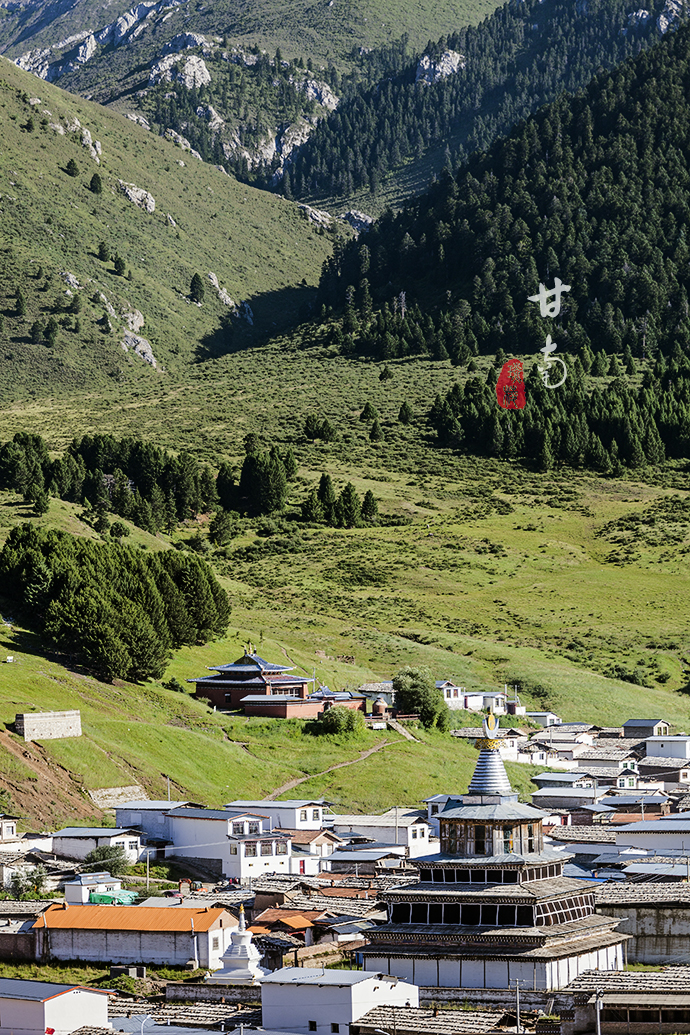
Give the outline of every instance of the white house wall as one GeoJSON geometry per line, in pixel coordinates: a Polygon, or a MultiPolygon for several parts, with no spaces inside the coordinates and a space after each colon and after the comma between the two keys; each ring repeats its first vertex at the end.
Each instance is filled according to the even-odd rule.
{"type": "Polygon", "coordinates": [[[56,1035],[68,1035],[77,1028],[85,1026],[108,1027],[108,995],[76,989],[53,998],[44,1003],[31,1000],[11,999],[0,999],[0,1034],[5,1035],[44,1035],[46,1028],[54,1028],[56,1035]]]}
{"type": "MultiPolygon", "coordinates": [[[[190,927],[190,932],[145,932],[48,929],[39,929],[36,947],[37,959],[42,959],[46,932],[48,936],[47,957],[62,960],[83,960],[95,962],[110,962],[118,964],[136,964],[145,963],[183,966],[191,959],[195,959],[195,948],[190,927]]],[[[231,927],[196,933],[196,956],[199,966],[218,970],[221,956],[230,943],[231,927]],[[218,950],[212,948],[212,937],[218,937],[218,950]]]]}
{"type": "Polygon", "coordinates": [[[331,1035],[333,1023],[338,1025],[341,1035],[347,1035],[349,1025],[377,1006],[418,1006],[418,989],[401,982],[397,983],[372,979],[344,986],[329,983],[321,986],[263,983],[262,988],[262,1027],[271,1030],[285,1030],[293,1032],[309,1032],[309,1021],[316,1022],[317,1035],[331,1035]]]}

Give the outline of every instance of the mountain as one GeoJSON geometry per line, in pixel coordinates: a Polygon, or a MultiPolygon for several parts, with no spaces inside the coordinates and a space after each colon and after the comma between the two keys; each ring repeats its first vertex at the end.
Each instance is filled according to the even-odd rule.
{"type": "Polygon", "coordinates": [[[114,382],[158,381],[200,359],[274,331],[308,310],[322,263],[331,250],[331,236],[310,222],[297,205],[242,185],[170,142],[154,136],[127,119],[41,81],[0,58],[0,311],[3,358],[0,393],[4,399],[84,387],[101,390],[114,382]],[[204,302],[197,305],[190,294],[193,275],[201,277],[204,302]]]}
{"type": "Polygon", "coordinates": [[[360,239],[328,262],[321,286],[322,305],[346,306],[343,318],[332,330],[332,340],[347,353],[359,350],[382,358],[426,354],[464,364],[480,353],[496,354],[498,368],[509,354],[538,356],[549,334],[571,359],[566,386],[549,392],[534,371],[528,403],[523,409],[501,410],[496,404],[497,369],[489,369],[485,381],[472,377],[435,402],[430,418],[443,441],[471,452],[488,452],[507,458],[524,455],[547,469],[557,460],[608,470],[690,456],[688,385],[690,381],[690,252],[685,238],[690,206],[690,179],[684,157],[690,146],[690,26],[686,26],[612,72],[600,74],[580,96],[564,96],[519,125],[509,137],[470,159],[454,178],[447,173],[433,190],[397,215],[384,216],[360,239]],[[568,286],[557,312],[541,315],[535,300],[541,282],[550,287],[556,277],[568,286]],[[645,376],[636,380],[637,362],[645,376]]]}

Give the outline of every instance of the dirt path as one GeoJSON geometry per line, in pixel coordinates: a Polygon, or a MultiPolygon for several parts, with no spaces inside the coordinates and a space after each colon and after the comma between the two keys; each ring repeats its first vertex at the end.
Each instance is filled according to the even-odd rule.
{"type": "Polygon", "coordinates": [[[321,772],[313,774],[287,782],[271,793],[265,796],[265,800],[273,800],[281,794],[286,792],[303,783],[335,770],[357,764],[376,752],[395,742],[386,740],[382,743],[374,747],[360,753],[359,757],[350,761],[345,762],[334,765],[321,772]]]}

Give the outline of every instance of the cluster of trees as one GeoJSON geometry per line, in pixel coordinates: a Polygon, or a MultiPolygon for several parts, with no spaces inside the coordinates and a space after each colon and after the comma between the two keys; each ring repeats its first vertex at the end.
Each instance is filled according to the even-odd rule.
{"type": "Polygon", "coordinates": [[[431,190],[396,216],[387,212],[360,241],[351,243],[326,263],[321,283],[321,303],[342,308],[344,314],[337,331],[350,347],[371,347],[382,355],[424,351],[462,363],[478,353],[537,353],[550,333],[560,349],[587,360],[588,352],[620,353],[627,349],[634,357],[672,356],[677,345],[683,355],[690,350],[690,246],[685,238],[690,211],[690,174],[684,157],[690,145],[690,108],[686,87],[690,49],[690,30],[686,26],[611,73],[600,75],[581,96],[561,98],[528,120],[484,154],[473,156],[454,178],[449,173],[431,190]],[[541,318],[538,305],[528,299],[543,281],[550,288],[556,276],[571,287],[556,319],[541,318]]]}
{"type": "Polygon", "coordinates": [[[414,668],[407,666],[394,675],[392,682],[395,695],[395,703],[398,713],[411,715],[417,713],[424,728],[436,728],[446,733],[450,728],[450,712],[441,690],[436,687],[435,682],[429,671],[424,668],[414,668]]]}
{"type": "MultiPolygon", "coordinates": [[[[184,135],[203,160],[229,168],[241,180],[263,186],[268,186],[279,159],[253,172],[241,151],[255,148],[276,131],[277,126],[293,123],[301,117],[310,117],[322,109],[300,84],[310,72],[302,59],[283,63],[279,50],[273,58],[257,49],[255,53],[255,64],[249,65],[224,61],[219,53],[215,60],[212,82],[204,86],[189,88],[177,81],[172,90],[169,83],[161,83],[149,91],[144,106],[148,116],[161,134],[170,128],[184,135]],[[211,127],[207,113],[209,105],[221,115],[225,123],[221,129],[211,127]],[[241,145],[233,157],[236,139],[241,145]],[[231,147],[222,148],[231,141],[231,147]]],[[[330,80],[333,86],[335,71],[319,69],[318,78],[330,80]]]]}
{"type": "Polygon", "coordinates": [[[468,27],[427,49],[432,60],[448,48],[461,52],[466,62],[465,70],[426,87],[415,83],[416,60],[401,70],[388,70],[376,85],[359,89],[316,127],[315,131],[294,157],[283,189],[297,197],[313,194],[342,195],[368,186],[374,193],[385,176],[403,162],[418,159],[430,148],[446,148],[446,162],[461,161],[475,150],[484,149],[516,123],[565,91],[579,91],[601,68],[611,68],[655,40],[655,7],[652,17],[634,27],[627,22],[631,6],[624,0],[608,0],[607,4],[528,1],[519,4],[507,3],[475,27],[468,27]],[[445,142],[453,139],[453,155],[445,142]]]}
{"type": "Polygon", "coordinates": [[[430,410],[430,421],[441,443],[469,453],[488,454],[503,458],[525,458],[547,471],[558,461],[573,466],[583,466],[608,474],[619,475],[624,466],[635,468],[662,462],[667,457],[686,457],[690,455],[690,358],[683,356],[666,363],[662,356],[645,376],[639,389],[632,388],[624,377],[614,379],[606,387],[587,389],[579,359],[572,363],[566,383],[556,391],[545,388],[535,365],[526,380],[526,404],[523,410],[505,410],[497,407],[495,386],[499,371],[491,369],[488,383],[474,376],[463,385],[457,384],[443,397],[437,396],[430,410]]]}
{"type": "Polygon", "coordinates": [[[12,529],[0,554],[0,579],[5,597],[27,613],[27,620],[61,650],[107,679],[120,678],[138,681],[162,676],[173,649],[186,644],[203,643],[226,632],[231,609],[228,598],[207,564],[196,556],[171,550],[150,554],[130,548],[90,541],[61,532],[40,530],[28,524],[12,529]]]}
{"type": "Polygon", "coordinates": [[[107,530],[106,513],[112,512],[153,533],[160,530],[173,531],[179,522],[197,514],[209,512],[217,502],[216,479],[210,468],[202,465],[188,452],[175,456],[155,446],[131,437],[119,438],[100,434],[74,439],[62,457],[51,460],[46,443],[39,435],[21,432],[0,446],[0,488],[13,489],[31,500],[39,493],[89,505],[96,512],[99,532],[107,530]]]}
{"type": "Polygon", "coordinates": [[[369,489],[362,500],[352,484],[348,482],[337,497],[329,474],[323,473],[318,488],[312,488],[302,506],[302,520],[312,523],[325,523],[334,527],[359,527],[363,522],[372,523],[378,516],[378,503],[369,489]]]}
{"type": "Polygon", "coordinates": [[[305,420],[304,431],[305,437],[312,441],[320,439],[326,442],[332,442],[336,440],[337,434],[330,421],[326,418],[322,420],[315,414],[309,414],[305,420]]]}
{"type": "Polygon", "coordinates": [[[319,732],[326,734],[350,736],[358,736],[366,729],[366,725],[363,713],[359,710],[349,709],[343,706],[336,706],[331,708],[324,713],[320,722],[319,732]]]}

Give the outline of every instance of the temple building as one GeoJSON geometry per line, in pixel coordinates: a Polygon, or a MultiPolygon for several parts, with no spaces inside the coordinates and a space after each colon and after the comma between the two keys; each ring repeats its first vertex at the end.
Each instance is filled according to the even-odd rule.
{"type": "Polygon", "coordinates": [[[554,990],[564,987],[585,970],[623,970],[622,947],[628,936],[615,930],[620,919],[595,914],[594,889],[585,881],[563,877],[563,865],[571,857],[543,845],[542,821],[546,813],[520,802],[510,786],[496,740],[491,737],[497,722],[492,714],[484,722],[485,737],[467,795],[449,799],[440,815],[440,854],[415,859],[420,871],[420,883],[391,888],[380,896],[388,906],[388,923],[368,931],[369,944],[363,949],[365,970],[387,973],[418,985],[457,988],[509,988],[517,979],[524,990],[554,990]]]}
{"type": "MultiPolygon", "coordinates": [[[[213,675],[189,679],[187,681],[196,684],[195,697],[205,699],[218,708],[232,710],[244,708],[255,703],[260,704],[268,697],[287,698],[293,702],[306,701],[312,679],[306,676],[288,675],[294,668],[270,663],[254,653],[250,644],[248,650],[243,656],[232,663],[208,667],[213,675]]],[[[321,703],[317,711],[324,707],[321,703]]]]}

